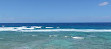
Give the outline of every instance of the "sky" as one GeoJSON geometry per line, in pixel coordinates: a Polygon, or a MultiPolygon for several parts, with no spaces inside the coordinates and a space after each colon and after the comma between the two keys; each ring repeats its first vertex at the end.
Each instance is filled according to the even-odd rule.
{"type": "Polygon", "coordinates": [[[0,23],[68,23],[72,22],[70,23],[75,22],[111,22],[111,0],[0,0],[0,23]]]}

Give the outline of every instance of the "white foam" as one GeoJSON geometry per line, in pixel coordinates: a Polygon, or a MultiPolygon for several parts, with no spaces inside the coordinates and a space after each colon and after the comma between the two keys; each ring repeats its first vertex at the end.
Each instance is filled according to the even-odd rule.
{"type": "Polygon", "coordinates": [[[74,39],[84,39],[84,37],[71,37],[74,39]]]}
{"type": "Polygon", "coordinates": [[[57,31],[55,32],[62,31],[68,31],[81,32],[111,32],[111,29],[36,29],[35,31],[34,27],[29,28],[23,27],[0,27],[0,31],[15,31],[28,32],[48,32],[57,31]],[[15,28],[16,28],[16,29],[15,30],[15,28]],[[24,31],[24,29],[25,29],[25,30],[24,31]]]}
{"type": "Polygon", "coordinates": [[[42,26],[33,26],[31,27],[38,28],[42,28],[42,26]]]}
{"type": "Polygon", "coordinates": [[[47,28],[55,28],[53,27],[44,27],[47,28]]]}
{"type": "Polygon", "coordinates": [[[63,36],[67,38],[69,36],[63,36]]]}
{"type": "Polygon", "coordinates": [[[99,30],[95,29],[40,29],[36,30],[20,30],[23,32],[49,32],[56,31],[54,32],[63,31],[68,31],[81,32],[111,32],[111,30],[103,29],[99,30]]]}

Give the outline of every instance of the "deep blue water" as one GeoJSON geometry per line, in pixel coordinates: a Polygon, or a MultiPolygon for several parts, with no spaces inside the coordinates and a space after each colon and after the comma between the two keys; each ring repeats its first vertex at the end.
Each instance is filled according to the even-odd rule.
{"type": "Polygon", "coordinates": [[[111,23],[0,23],[0,28],[3,24],[5,27],[15,27],[28,26],[41,26],[45,27],[48,26],[57,27],[66,28],[70,28],[83,29],[111,29],[111,23]]]}

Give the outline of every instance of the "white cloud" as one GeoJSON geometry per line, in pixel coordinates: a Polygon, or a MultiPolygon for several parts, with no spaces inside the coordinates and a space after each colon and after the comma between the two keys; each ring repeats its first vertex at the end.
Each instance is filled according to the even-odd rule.
{"type": "Polygon", "coordinates": [[[100,6],[104,6],[109,4],[109,2],[103,2],[98,5],[100,6]]]}

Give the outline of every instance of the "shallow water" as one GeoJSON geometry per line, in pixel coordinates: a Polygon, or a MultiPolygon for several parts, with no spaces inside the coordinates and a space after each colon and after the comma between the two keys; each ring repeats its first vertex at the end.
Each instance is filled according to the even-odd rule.
{"type": "Polygon", "coordinates": [[[66,31],[68,32],[64,31],[66,32],[0,32],[0,49],[111,49],[111,35],[110,37],[111,33],[111,32],[80,32],[66,31]],[[80,37],[78,38],[72,38],[74,37],[80,37]]]}

